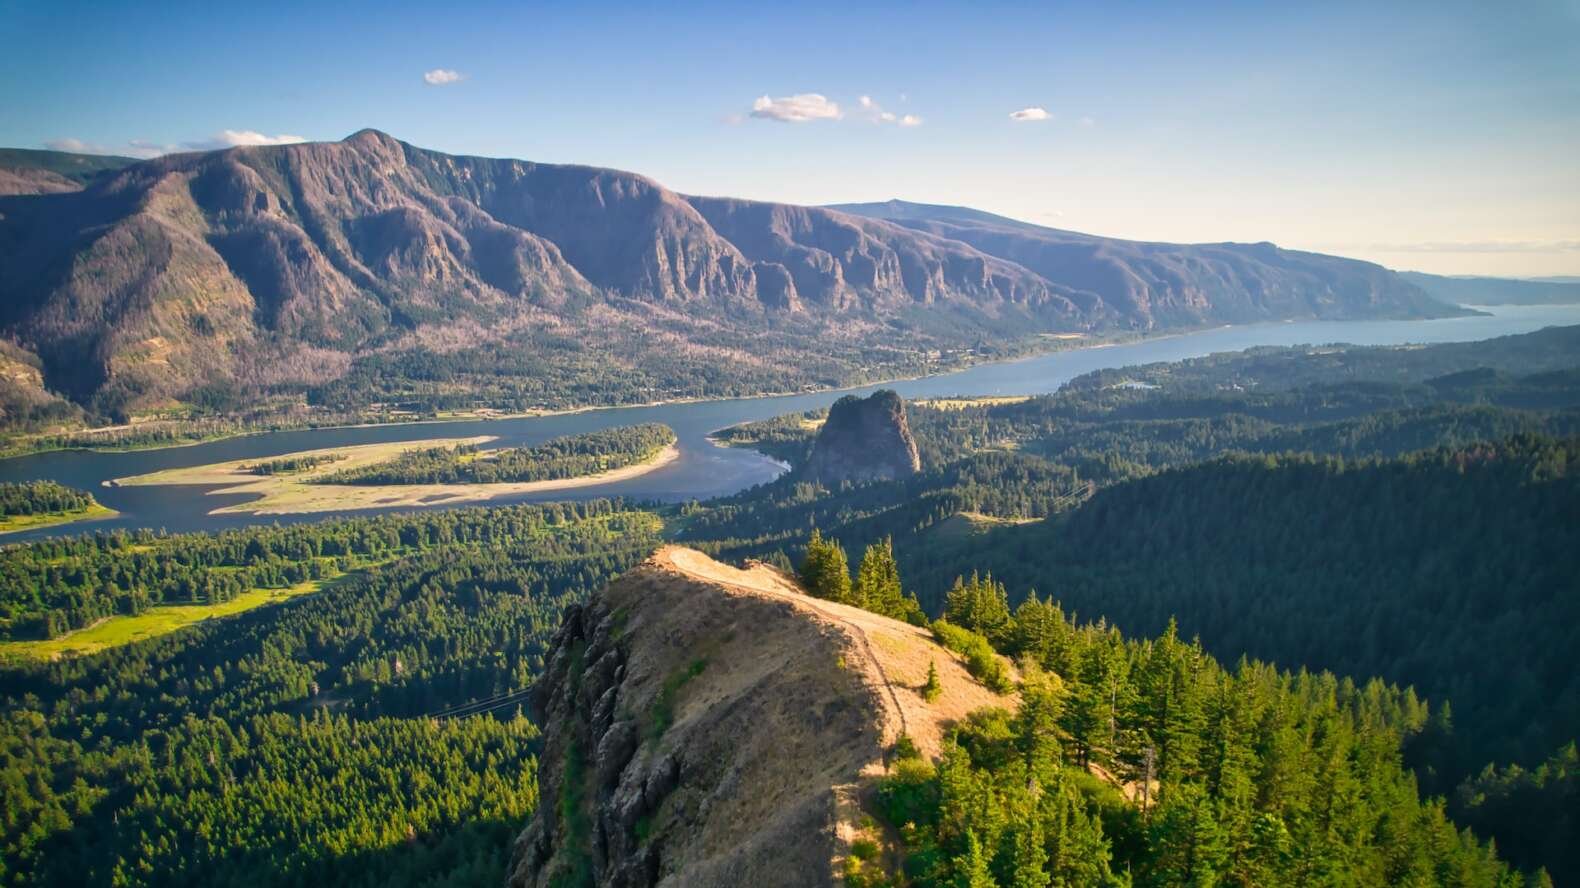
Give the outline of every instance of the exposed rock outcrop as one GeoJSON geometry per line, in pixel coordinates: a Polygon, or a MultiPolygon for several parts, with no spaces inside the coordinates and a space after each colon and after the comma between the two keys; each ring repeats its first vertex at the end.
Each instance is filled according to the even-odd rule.
{"type": "Polygon", "coordinates": [[[986,704],[1009,705],[974,682],[954,655],[934,644],[923,629],[853,608],[808,598],[788,578],[765,566],[734,570],[691,550],[667,547],[581,606],[569,607],[535,690],[534,711],[544,731],[538,812],[516,843],[509,884],[518,888],[568,884],[626,886],[814,886],[835,884],[858,811],[859,789],[878,775],[902,731],[931,755],[939,750],[944,724],[986,704]],[[930,664],[936,664],[944,691],[933,703],[919,696],[930,664]]]}
{"type": "Polygon", "coordinates": [[[916,444],[909,429],[904,402],[893,390],[880,390],[865,399],[847,395],[834,403],[814,443],[807,470],[810,477],[826,484],[903,478],[920,471],[920,460],[916,444]]]}
{"type": "Polygon", "coordinates": [[[1144,244],[1045,229],[979,213],[893,204],[832,209],[680,195],[640,175],[607,169],[442,154],[366,129],[340,142],[248,147],[171,155],[140,162],[44,152],[0,151],[0,332],[40,359],[48,386],[81,402],[140,407],[249,379],[268,354],[272,372],[300,373],[302,349],[321,349],[350,359],[394,348],[407,334],[454,341],[512,318],[524,325],[566,324],[584,310],[591,326],[563,330],[571,339],[616,317],[673,318],[700,344],[789,321],[820,326],[831,334],[871,337],[905,329],[952,345],[1014,329],[1026,333],[1295,318],[1426,317],[1456,313],[1379,265],[1253,244],[1144,244]]]}

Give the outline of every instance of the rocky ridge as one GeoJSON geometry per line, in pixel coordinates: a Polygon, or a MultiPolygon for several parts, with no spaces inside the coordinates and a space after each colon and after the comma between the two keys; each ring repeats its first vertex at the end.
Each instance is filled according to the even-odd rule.
{"type": "Polygon", "coordinates": [[[534,693],[535,716],[544,729],[538,812],[516,843],[509,884],[534,888],[570,881],[608,886],[813,886],[834,884],[859,814],[863,788],[882,772],[902,732],[928,754],[938,753],[946,724],[983,705],[1008,703],[975,684],[955,655],[935,645],[922,629],[849,607],[809,598],[788,578],[765,566],[732,569],[691,550],[668,546],[584,604],[568,609],[534,693]],[[930,663],[936,664],[944,693],[931,703],[919,695],[930,663]]]}

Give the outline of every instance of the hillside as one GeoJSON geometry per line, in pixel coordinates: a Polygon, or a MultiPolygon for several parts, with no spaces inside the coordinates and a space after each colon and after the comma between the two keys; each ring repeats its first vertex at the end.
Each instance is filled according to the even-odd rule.
{"type": "Polygon", "coordinates": [[[366,129],[342,141],[175,154],[88,175],[55,157],[0,163],[44,192],[0,197],[0,329],[42,373],[33,402],[47,389],[110,419],[173,408],[236,414],[274,395],[283,403],[352,409],[395,400],[429,407],[488,405],[519,408],[785,390],[918,372],[946,361],[1027,348],[1039,331],[1148,330],[1201,323],[1294,318],[1428,317],[1455,312],[1377,265],[1259,246],[1138,244],[995,222],[890,220],[827,209],[680,195],[642,176],[607,169],[446,155],[366,129]]]}
{"type": "Polygon", "coordinates": [[[1473,305],[1515,304],[1519,305],[1570,304],[1580,302],[1580,282],[1572,279],[1532,280],[1468,276],[1464,277],[1435,275],[1416,272],[1401,272],[1399,275],[1441,301],[1473,305]]]}
{"type": "Polygon", "coordinates": [[[132,157],[78,154],[60,151],[0,148],[0,195],[37,194],[54,193],[77,190],[108,173],[136,162],[132,157]]]}
{"type": "Polygon", "coordinates": [[[882,203],[835,205],[833,210],[888,221],[939,237],[963,243],[1095,296],[1133,327],[1151,329],[1211,323],[1242,323],[1293,318],[1422,317],[1443,316],[1456,311],[1379,265],[1314,253],[1282,249],[1270,243],[1167,244],[1108,238],[1044,227],[967,208],[927,205],[895,200],[882,203]]]}
{"type": "Polygon", "coordinates": [[[687,548],[667,547],[568,614],[548,654],[533,706],[546,734],[539,780],[544,803],[517,845],[512,886],[595,883],[601,885],[833,885],[863,804],[901,734],[930,756],[943,750],[943,724],[1004,700],[976,684],[953,654],[933,643],[925,630],[846,605],[809,598],[793,582],[766,565],[738,571],[687,548]],[[932,704],[920,695],[930,664],[936,665],[943,692],[932,704]]]}

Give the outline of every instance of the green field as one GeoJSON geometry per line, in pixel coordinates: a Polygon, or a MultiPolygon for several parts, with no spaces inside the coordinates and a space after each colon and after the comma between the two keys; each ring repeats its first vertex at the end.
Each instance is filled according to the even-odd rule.
{"type": "Polygon", "coordinates": [[[108,518],[120,514],[115,510],[96,503],[87,509],[26,515],[16,515],[0,517],[0,535],[33,529],[83,521],[108,518]]]}
{"type": "Polygon", "coordinates": [[[235,615],[265,605],[279,603],[295,597],[319,591],[328,580],[314,580],[284,588],[251,590],[221,604],[161,605],[134,616],[119,616],[108,618],[89,627],[49,640],[0,642],[0,661],[17,658],[47,660],[62,656],[76,656],[94,653],[111,647],[160,636],[205,620],[235,615]]]}

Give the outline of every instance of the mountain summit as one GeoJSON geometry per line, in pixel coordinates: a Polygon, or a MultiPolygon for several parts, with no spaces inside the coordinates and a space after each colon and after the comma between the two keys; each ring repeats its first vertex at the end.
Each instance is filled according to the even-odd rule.
{"type": "Polygon", "coordinates": [[[643,176],[607,169],[442,154],[367,128],[339,142],[244,147],[100,164],[91,177],[56,174],[68,158],[41,152],[0,155],[8,190],[33,192],[0,197],[0,326],[27,378],[100,414],[117,418],[178,404],[251,405],[268,393],[311,392],[365,366],[366,392],[389,378],[395,364],[406,379],[425,379],[412,365],[486,346],[499,349],[491,358],[444,358],[499,375],[499,353],[511,355],[522,379],[622,366],[646,374],[673,355],[685,356],[681,394],[723,362],[765,378],[736,392],[847,381],[865,366],[903,366],[907,357],[1054,332],[1299,318],[1420,317],[1453,312],[1378,265],[1260,246],[1143,244],[1057,232],[970,211],[898,203],[822,208],[680,195],[643,176]]]}

